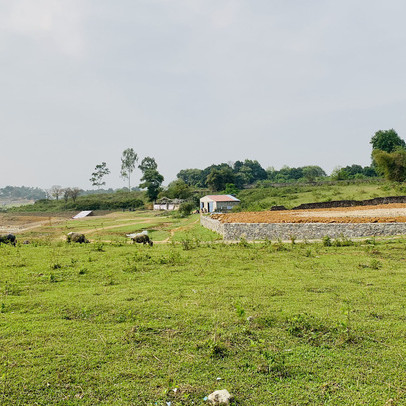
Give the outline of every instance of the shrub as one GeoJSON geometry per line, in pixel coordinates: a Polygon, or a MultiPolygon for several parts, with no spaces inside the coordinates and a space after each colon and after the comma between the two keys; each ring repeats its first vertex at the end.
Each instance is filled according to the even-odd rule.
{"type": "Polygon", "coordinates": [[[327,235],[325,236],[324,236],[322,240],[323,244],[323,246],[328,247],[332,245],[331,238],[327,235]]]}
{"type": "Polygon", "coordinates": [[[194,204],[191,202],[185,202],[181,204],[179,208],[179,213],[184,216],[189,216],[194,208],[194,204]]]}

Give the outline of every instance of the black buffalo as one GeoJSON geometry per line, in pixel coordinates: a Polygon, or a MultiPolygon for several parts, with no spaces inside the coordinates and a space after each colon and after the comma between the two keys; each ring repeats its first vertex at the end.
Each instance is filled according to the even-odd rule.
{"type": "Polygon", "coordinates": [[[150,239],[148,235],[144,234],[141,234],[137,235],[132,238],[133,242],[137,243],[148,244],[151,246],[153,246],[153,242],[150,239]]]}
{"type": "Polygon", "coordinates": [[[1,235],[0,238],[0,243],[9,244],[13,245],[14,247],[16,244],[16,236],[12,234],[9,234],[5,235],[1,235]]]}
{"type": "Polygon", "coordinates": [[[67,234],[67,241],[68,243],[72,242],[81,243],[89,243],[89,240],[86,239],[85,235],[80,233],[71,232],[67,234]]]}

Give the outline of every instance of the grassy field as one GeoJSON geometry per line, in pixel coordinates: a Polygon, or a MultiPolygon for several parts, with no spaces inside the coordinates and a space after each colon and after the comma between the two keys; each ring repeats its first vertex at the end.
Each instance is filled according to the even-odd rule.
{"type": "Polygon", "coordinates": [[[380,181],[376,181],[376,183],[371,182],[365,183],[358,183],[338,182],[332,185],[326,184],[327,185],[307,186],[295,185],[273,188],[260,188],[244,190],[238,193],[238,197],[242,202],[241,207],[252,211],[268,209],[273,206],[279,205],[283,205],[289,209],[304,203],[322,202],[334,200],[363,200],[378,197],[406,195],[406,187],[400,184],[384,183],[380,181]]]}
{"type": "MultiPolygon", "coordinates": [[[[323,243],[301,244],[264,243],[228,245],[204,240],[215,238],[213,234],[195,224],[192,216],[189,229],[183,223],[170,244],[156,244],[151,248],[117,241],[70,246],[58,238],[35,238],[30,245],[0,246],[0,404],[11,405],[96,405],[205,405],[205,397],[214,390],[226,388],[233,393],[239,405],[406,405],[406,343],[405,338],[406,274],[405,239],[357,242],[343,241],[326,247],[323,243]]],[[[88,229],[100,227],[103,239],[110,232],[94,218],[85,224],[88,229]]],[[[172,230],[178,220],[173,218],[172,230]]]]}
{"type": "MultiPolygon", "coordinates": [[[[19,240],[42,241],[65,240],[68,233],[73,231],[83,233],[93,242],[122,243],[131,242],[125,235],[146,230],[155,243],[178,241],[185,239],[202,239],[206,241],[217,240],[219,236],[201,227],[199,223],[199,215],[192,215],[188,217],[179,217],[166,213],[147,211],[137,211],[135,212],[104,212],[103,214],[77,220],[73,220],[68,216],[62,217],[61,213],[56,213],[49,218],[47,212],[40,216],[33,216],[28,213],[12,213],[0,214],[0,228],[5,225],[11,226],[14,224],[22,230],[15,232],[19,240]]],[[[2,232],[8,232],[5,228],[2,232]]]]}

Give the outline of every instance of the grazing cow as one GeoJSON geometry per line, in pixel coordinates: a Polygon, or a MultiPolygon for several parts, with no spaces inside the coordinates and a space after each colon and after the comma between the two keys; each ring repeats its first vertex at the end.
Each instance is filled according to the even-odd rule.
{"type": "Polygon", "coordinates": [[[1,235],[0,238],[0,243],[8,244],[12,244],[14,247],[16,244],[16,236],[12,234],[9,234],[5,235],[1,235]]]}
{"type": "Polygon", "coordinates": [[[144,234],[139,234],[132,237],[133,242],[137,243],[148,244],[151,246],[153,246],[153,242],[150,239],[148,235],[144,234]]]}
{"type": "Polygon", "coordinates": [[[71,232],[67,234],[67,241],[68,243],[72,242],[81,243],[89,243],[89,240],[86,239],[85,235],[80,233],[71,232]]]}

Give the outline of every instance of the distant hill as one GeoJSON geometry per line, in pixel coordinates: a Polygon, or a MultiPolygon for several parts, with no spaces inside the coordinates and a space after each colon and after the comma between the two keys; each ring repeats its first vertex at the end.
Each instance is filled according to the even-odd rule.
{"type": "Polygon", "coordinates": [[[10,207],[33,204],[36,200],[45,199],[46,195],[45,191],[39,188],[25,187],[26,186],[19,187],[11,186],[7,186],[0,189],[0,209],[10,207]]]}

